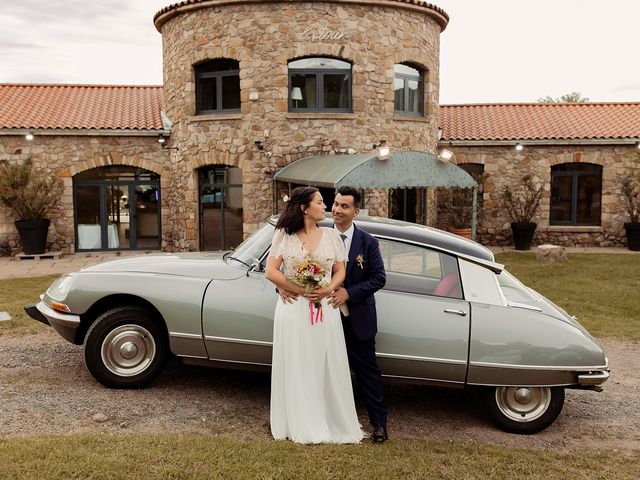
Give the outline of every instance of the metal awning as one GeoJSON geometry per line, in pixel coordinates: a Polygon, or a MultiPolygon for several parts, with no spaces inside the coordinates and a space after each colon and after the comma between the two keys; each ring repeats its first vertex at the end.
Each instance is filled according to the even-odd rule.
{"type": "Polygon", "coordinates": [[[348,185],[357,188],[377,189],[427,187],[450,187],[473,188],[477,186],[471,175],[454,164],[442,162],[433,154],[415,151],[395,152],[388,160],[380,160],[375,153],[344,155],[332,155],[307,157],[294,162],[278,171],[274,176],[274,181],[316,186],[336,189],[344,185],[348,185]]]}
{"type": "MultiPolygon", "coordinates": [[[[425,188],[444,187],[473,188],[472,239],[476,238],[477,210],[477,184],[473,177],[455,164],[440,161],[437,156],[426,152],[412,151],[395,152],[388,160],[380,160],[376,153],[317,156],[303,158],[294,162],[275,173],[273,179],[275,188],[275,181],[337,189],[345,185],[363,189],[425,188]]],[[[278,202],[274,201],[274,208],[278,202]]]]}

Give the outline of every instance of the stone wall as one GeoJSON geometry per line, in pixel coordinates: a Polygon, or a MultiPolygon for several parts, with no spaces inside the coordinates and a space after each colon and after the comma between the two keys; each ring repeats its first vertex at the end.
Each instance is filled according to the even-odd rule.
{"type": "MultiPolygon", "coordinates": [[[[7,160],[11,162],[21,162],[30,157],[36,169],[43,169],[51,175],[60,177],[64,184],[64,192],[60,203],[52,214],[47,244],[50,251],[62,251],[66,253],[73,253],[75,249],[74,214],[72,193],[73,176],[88,169],[110,165],[126,165],[140,167],[161,175],[162,203],[162,249],[174,249],[172,228],[167,228],[170,222],[168,205],[173,203],[171,172],[168,151],[161,148],[156,137],[88,136],[36,135],[32,141],[27,141],[22,135],[0,136],[0,160],[7,160]]],[[[12,212],[0,202],[0,243],[4,254],[19,253],[19,242],[12,212]]]]}
{"type": "Polygon", "coordinates": [[[544,185],[544,191],[538,213],[534,220],[538,225],[533,244],[551,243],[566,246],[622,246],[627,244],[623,224],[629,220],[626,214],[622,189],[622,179],[629,170],[640,168],[640,161],[637,149],[630,145],[606,145],[544,146],[526,145],[523,151],[518,152],[511,146],[446,146],[455,153],[453,159],[457,164],[468,163],[483,164],[488,177],[484,187],[483,210],[480,216],[478,238],[481,243],[491,245],[512,245],[511,221],[500,199],[500,193],[505,185],[517,186],[525,173],[531,173],[536,183],[544,185]],[[602,166],[601,226],[555,226],[549,224],[551,167],[555,165],[574,162],[583,162],[602,166]]]}
{"type": "MultiPolygon", "coordinates": [[[[175,182],[184,187],[170,214],[184,224],[175,232],[176,244],[181,249],[196,249],[197,243],[197,208],[197,168],[209,165],[227,165],[241,168],[243,173],[244,235],[254,232],[273,211],[273,175],[277,169],[306,156],[368,152],[383,139],[395,150],[417,150],[435,153],[439,81],[439,25],[422,7],[382,0],[373,7],[370,2],[251,2],[239,4],[221,1],[204,8],[187,7],[159,25],[163,37],[165,102],[167,113],[174,125],[169,145],[180,148],[174,151],[175,182]],[[306,56],[329,56],[352,62],[352,113],[288,113],[288,61],[306,56]],[[195,82],[193,65],[205,60],[218,58],[237,59],[240,65],[241,114],[195,115],[195,82]],[[394,63],[415,63],[425,70],[424,117],[394,116],[394,63]],[[344,32],[340,39],[315,39],[309,33],[310,28],[344,32]],[[265,148],[259,151],[253,143],[260,140],[265,148]]],[[[372,214],[387,215],[387,192],[367,192],[367,206],[372,214]]]]}

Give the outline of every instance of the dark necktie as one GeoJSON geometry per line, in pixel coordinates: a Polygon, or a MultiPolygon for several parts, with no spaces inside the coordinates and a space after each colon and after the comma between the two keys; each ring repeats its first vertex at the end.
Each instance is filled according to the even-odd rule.
{"type": "Polygon", "coordinates": [[[340,233],[340,236],[342,240],[344,245],[346,246],[346,240],[348,237],[348,236],[342,233],[340,233]]]}

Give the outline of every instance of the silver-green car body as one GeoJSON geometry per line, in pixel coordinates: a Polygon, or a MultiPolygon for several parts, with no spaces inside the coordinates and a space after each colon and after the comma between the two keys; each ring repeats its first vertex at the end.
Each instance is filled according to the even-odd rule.
{"type": "MultiPolygon", "coordinates": [[[[607,359],[594,338],[572,316],[517,280],[495,261],[491,251],[476,243],[432,228],[374,217],[364,217],[355,223],[379,239],[388,282],[375,296],[378,314],[377,357],[385,378],[453,387],[492,387],[498,410],[516,426],[538,419],[553,400],[551,392],[566,388],[597,388],[610,377],[607,359]],[[453,287],[447,292],[444,286],[446,276],[453,287]],[[532,398],[542,391],[542,398],[532,398]]],[[[166,341],[169,351],[191,363],[258,369],[268,368],[271,361],[273,314],[278,296],[273,285],[265,279],[264,267],[274,229],[274,218],[234,251],[225,253],[172,253],[124,258],[84,269],[57,279],[29,314],[42,317],[70,342],[83,344],[94,322],[110,310],[130,306],[147,311],[149,318],[162,326],[157,343],[166,341]]],[[[136,330],[130,339],[122,326],[95,347],[111,374],[131,377],[143,373],[140,366],[126,370],[146,355],[145,330],[136,330]]]]}

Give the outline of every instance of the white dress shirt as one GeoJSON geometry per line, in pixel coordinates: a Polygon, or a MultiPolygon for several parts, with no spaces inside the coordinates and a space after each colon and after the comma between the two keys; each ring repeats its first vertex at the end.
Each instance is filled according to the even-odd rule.
{"type": "Polygon", "coordinates": [[[348,256],[350,249],[355,228],[353,224],[352,224],[350,228],[344,232],[340,232],[340,231],[334,224],[334,228],[338,231],[339,234],[346,235],[347,238],[344,239],[344,242],[347,253],[348,256]]]}

